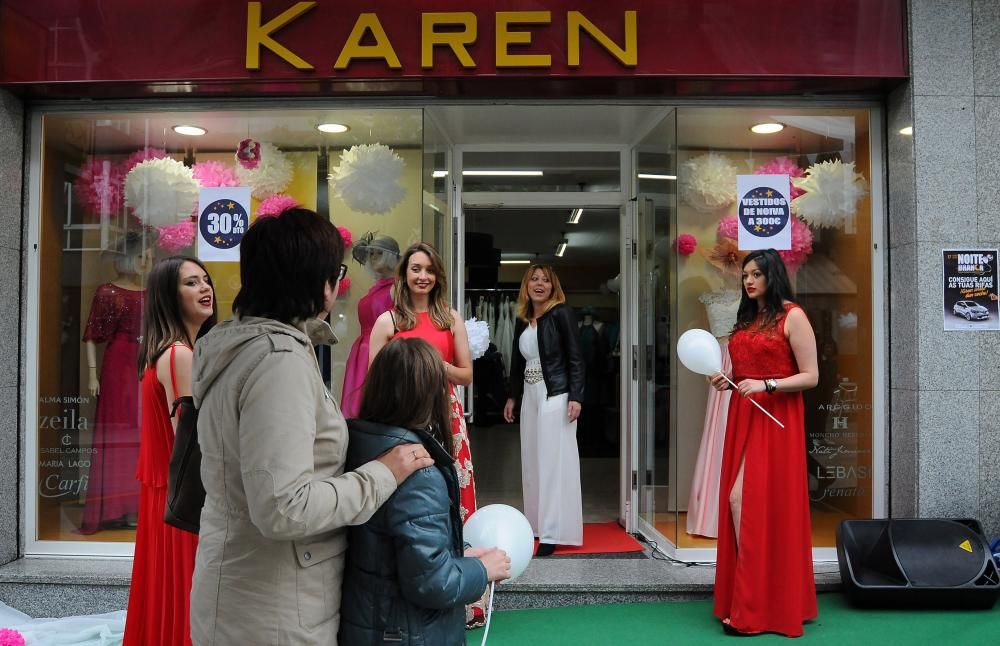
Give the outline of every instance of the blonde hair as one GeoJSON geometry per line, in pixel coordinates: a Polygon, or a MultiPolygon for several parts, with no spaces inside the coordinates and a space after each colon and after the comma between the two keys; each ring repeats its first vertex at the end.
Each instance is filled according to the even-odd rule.
{"type": "Polygon", "coordinates": [[[566,299],[560,281],[551,266],[542,264],[531,264],[523,276],[518,296],[517,317],[528,323],[534,313],[533,304],[528,294],[528,284],[535,270],[541,270],[549,280],[552,286],[552,291],[549,299],[544,305],[541,315],[546,313],[557,305],[565,303],[566,299]]]}
{"type": "Polygon", "coordinates": [[[408,247],[401,257],[396,269],[395,281],[392,290],[396,318],[395,323],[398,330],[410,330],[416,326],[417,319],[406,277],[410,259],[415,253],[424,252],[430,259],[430,271],[435,275],[435,284],[429,295],[428,312],[431,320],[438,329],[450,329],[455,323],[447,297],[447,279],[443,262],[434,248],[425,242],[417,242],[408,247]]]}

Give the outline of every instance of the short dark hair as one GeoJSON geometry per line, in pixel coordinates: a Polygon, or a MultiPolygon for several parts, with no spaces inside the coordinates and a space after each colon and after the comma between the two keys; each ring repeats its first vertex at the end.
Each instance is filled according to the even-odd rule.
{"type": "Polygon", "coordinates": [[[450,388],[441,355],[424,339],[399,337],[389,341],[375,357],[368,371],[363,389],[359,417],[366,420],[413,430],[426,431],[451,453],[453,446],[451,423],[450,388]]]}
{"type": "Polygon", "coordinates": [[[250,226],[241,243],[240,260],[241,287],[233,303],[233,310],[241,316],[255,316],[269,318],[287,323],[312,317],[323,310],[326,284],[336,284],[344,254],[343,239],[335,226],[312,210],[301,208],[291,208],[274,217],[260,217],[250,226]]]}

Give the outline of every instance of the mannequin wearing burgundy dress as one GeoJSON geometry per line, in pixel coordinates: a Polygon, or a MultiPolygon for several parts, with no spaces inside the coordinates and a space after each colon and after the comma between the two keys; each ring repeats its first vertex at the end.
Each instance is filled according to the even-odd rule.
{"type": "Polygon", "coordinates": [[[97,399],[86,500],[80,530],[80,534],[92,534],[106,528],[117,528],[135,525],[139,499],[139,485],[135,478],[136,465],[138,460],[141,410],[139,400],[140,388],[136,365],[138,354],[144,293],[141,275],[147,260],[140,237],[130,234],[123,243],[123,252],[114,258],[118,276],[114,281],[99,286],[93,297],[87,325],[83,336],[89,369],[89,392],[97,399]],[[98,377],[97,356],[99,342],[104,344],[103,360],[98,377]]]}
{"type": "Polygon", "coordinates": [[[369,291],[358,303],[358,314],[361,330],[350,351],[346,366],[341,401],[341,409],[346,419],[358,416],[362,394],[362,390],[367,372],[371,332],[375,322],[381,314],[391,309],[393,304],[392,296],[393,274],[399,259],[398,243],[392,238],[368,234],[352,248],[352,256],[377,280],[369,291]]]}

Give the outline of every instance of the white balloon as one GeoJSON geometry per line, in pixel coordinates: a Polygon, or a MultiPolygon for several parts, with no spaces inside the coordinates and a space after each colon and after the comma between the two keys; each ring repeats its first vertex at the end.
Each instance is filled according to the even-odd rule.
{"type": "Polygon", "coordinates": [[[532,557],[534,549],[534,535],[529,522],[521,512],[510,506],[502,504],[492,504],[480,508],[469,517],[464,526],[463,531],[464,540],[473,547],[482,548],[500,548],[506,552],[511,562],[509,580],[514,580],[524,572],[532,557]]]}
{"type": "Polygon", "coordinates": [[[720,345],[714,336],[708,331],[701,329],[691,329],[682,334],[677,343],[677,350],[678,358],[685,367],[694,372],[705,375],[713,375],[719,373],[722,369],[722,357],[720,345]]]}

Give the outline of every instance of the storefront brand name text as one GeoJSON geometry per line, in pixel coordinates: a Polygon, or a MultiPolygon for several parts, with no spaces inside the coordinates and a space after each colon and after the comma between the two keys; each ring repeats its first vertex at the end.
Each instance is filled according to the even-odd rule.
{"type": "MultiPolygon", "coordinates": [[[[554,20],[551,11],[495,11],[494,63],[496,68],[549,68],[552,64],[552,53],[529,52],[533,36],[531,28],[548,29],[554,20]],[[520,53],[510,53],[514,46],[520,53]]],[[[464,69],[475,69],[478,64],[468,50],[478,39],[478,16],[471,12],[434,12],[421,14],[420,67],[425,70],[434,68],[435,48],[447,49],[464,69]]],[[[265,48],[298,70],[315,70],[313,62],[307,61],[278,41],[276,32],[294,21],[299,20],[319,3],[312,1],[298,3],[276,16],[264,22],[260,2],[248,2],[245,68],[259,71],[261,50],[265,48]]],[[[579,11],[566,11],[565,26],[567,36],[566,65],[572,68],[579,67],[581,34],[585,34],[624,67],[634,67],[638,64],[637,11],[623,11],[624,31],[622,44],[617,43],[579,11]]],[[[382,60],[389,69],[401,69],[403,65],[377,13],[360,13],[357,18],[333,65],[333,70],[344,71],[356,60],[382,60]]]]}

